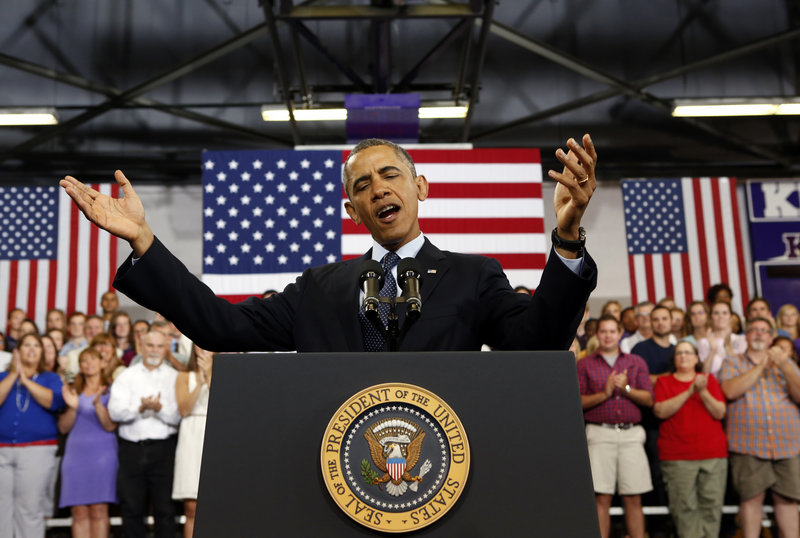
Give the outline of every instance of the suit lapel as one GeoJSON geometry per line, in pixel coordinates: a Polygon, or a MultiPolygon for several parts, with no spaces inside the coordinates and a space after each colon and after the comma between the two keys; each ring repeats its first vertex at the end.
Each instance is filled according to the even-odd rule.
{"type": "Polygon", "coordinates": [[[422,277],[423,281],[420,290],[423,305],[426,303],[449,268],[446,258],[443,252],[433,245],[426,237],[423,245],[416,257],[422,267],[422,277]]]}
{"type": "Polygon", "coordinates": [[[371,249],[358,258],[346,263],[340,284],[336,291],[336,303],[344,306],[344,315],[340,316],[340,322],[342,326],[342,333],[347,342],[348,349],[352,351],[364,351],[363,338],[359,317],[360,306],[359,301],[360,295],[358,282],[359,278],[359,270],[364,261],[371,259],[371,249]]]}

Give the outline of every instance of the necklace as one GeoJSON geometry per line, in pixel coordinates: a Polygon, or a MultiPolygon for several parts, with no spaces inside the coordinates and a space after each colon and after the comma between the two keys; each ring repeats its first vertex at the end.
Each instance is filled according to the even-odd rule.
{"type": "MultiPolygon", "coordinates": [[[[26,412],[29,406],[31,396],[29,391],[26,391],[25,400],[23,404],[20,390],[21,384],[17,379],[16,383],[16,406],[19,412],[24,413],[26,412]]],[[[38,377],[38,373],[31,378],[34,382],[38,377]]]]}

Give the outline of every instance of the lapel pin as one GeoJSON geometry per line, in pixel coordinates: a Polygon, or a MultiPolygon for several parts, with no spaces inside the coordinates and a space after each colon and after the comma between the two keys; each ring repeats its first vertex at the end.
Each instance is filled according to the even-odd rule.
{"type": "Polygon", "coordinates": [[[437,270],[435,269],[428,269],[427,272],[429,274],[436,274],[437,270]]]}

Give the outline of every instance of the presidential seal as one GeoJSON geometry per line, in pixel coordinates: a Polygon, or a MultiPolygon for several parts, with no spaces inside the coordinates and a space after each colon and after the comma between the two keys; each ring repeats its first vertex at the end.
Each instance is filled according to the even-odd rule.
{"type": "Polygon", "coordinates": [[[401,383],[387,383],[366,388],[348,399],[336,412],[326,428],[321,449],[321,468],[326,487],[336,503],[346,514],[359,523],[373,529],[388,532],[404,532],[416,530],[431,524],[444,515],[457,501],[466,484],[470,461],[470,453],[466,433],[459,419],[450,407],[436,395],[420,387],[401,383]]]}

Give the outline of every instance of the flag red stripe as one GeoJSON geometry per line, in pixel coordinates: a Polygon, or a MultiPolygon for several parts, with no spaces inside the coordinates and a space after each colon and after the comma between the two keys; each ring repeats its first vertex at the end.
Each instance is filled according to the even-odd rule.
{"type": "Polygon", "coordinates": [[[634,256],[629,254],[628,258],[629,266],[629,275],[631,291],[632,304],[638,304],[637,284],[636,277],[635,269],[634,256]]]}
{"type": "MultiPolygon", "coordinates": [[[[738,246],[743,244],[741,228],[741,224],[738,204],[737,199],[736,183],[735,178],[730,178],[730,194],[732,202],[732,211],[734,226],[735,242],[738,246]]],[[[742,308],[750,301],[750,295],[748,285],[745,261],[741,252],[737,257],[739,275],[740,297],[742,308]]]]}
{"type": "MultiPolygon", "coordinates": [[[[715,234],[718,250],[717,254],[719,261],[721,282],[730,283],[728,272],[725,240],[725,231],[722,220],[722,211],[720,199],[719,178],[712,177],[710,179],[714,212],[714,220],[716,229],[715,234]]],[[[713,253],[707,253],[710,255],[713,253]]]]}
{"type": "MultiPolygon", "coordinates": [[[[89,278],[87,300],[87,314],[93,314],[98,313],[97,304],[97,294],[98,260],[97,261],[98,249],[98,240],[99,230],[97,226],[90,225],[89,256],[89,278]]],[[[92,186],[96,189],[100,186],[92,186]]]]}
{"type": "Polygon", "coordinates": [[[709,271],[707,259],[708,253],[706,241],[704,216],[700,185],[700,180],[697,178],[692,178],[692,185],[694,197],[694,202],[696,218],[699,258],[702,286],[702,290],[707,290],[709,286],[709,271]]]}
{"type": "MultiPolygon", "coordinates": [[[[519,163],[528,164],[541,162],[540,150],[536,148],[479,148],[468,150],[449,150],[433,149],[429,150],[421,149],[412,149],[408,151],[415,163],[481,163],[488,164],[519,163]]],[[[345,162],[350,152],[342,150],[341,163],[345,162]]]]}
{"type": "Polygon", "coordinates": [[[666,253],[662,255],[663,268],[665,283],[665,290],[666,296],[675,299],[674,292],[673,278],[672,273],[671,262],[671,258],[670,254],[666,253]]]}
{"type": "Polygon", "coordinates": [[[218,296],[234,304],[241,302],[249,298],[254,297],[258,297],[258,295],[253,295],[246,294],[242,295],[220,295],[218,296]]]}
{"type": "Polygon", "coordinates": [[[27,304],[26,317],[34,320],[36,316],[36,299],[37,295],[36,293],[38,281],[38,260],[30,260],[28,263],[29,268],[28,273],[28,300],[27,304]]]}
{"type": "Polygon", "coordinates": [[[408,150],[415,163],[484,163],[488,164],[521,163],[529,164],[541,162],[540,152],[538,148],[477,148],[479,149],[452,150],[444,151],[434,149],[430,150],[416,149],[408,150]]]}
{"type": "Polygon", "coordinates": [[[433,183],[429,189],[429,196],[433,196],[439,198],[542,198],[542,183],[521,183],[517,184],[501,183],[496,184],[488,183],[433,183]]]}
{"type": "Polygon", "coordinates": [[[10,264],[9,277],[8,310],[7,315],[12,310],[16,308],[17,295],[18,267],[18,260],[12,260],[10,264]]]}
{"type": "Polygon", "coordinates": [[[500,262],[501,266],[506,269],[543,269],[546,263],[546,254],[542,253],[504,253],[502,254],[482,254],[485,256],[496,259],[500,262]]]}
{"type": "MultiPolygon", "coordinates": [[[[544,233],[544,218],[511,218],[507,219],[499,218],[486,219],[482,218],[467,219],[439,218],[419,218],[420,226],[425,234],[438,233],[538,233],[544,233]]],[[[342,231],[343,235],[352,234],[370,235],[365,226],[359,226],[349,219],[342,219],[342,231]]]]}
{"type": "MultiPolygon", "coordinates": [[[[114,236],[110,236],[109,261],[109,279],[107,289],[113,289],[113,282],[115,275],[115,271],[117,267],[118,245],[118,238],[114,236]]],[[[119,197],[119,186],[116,182],[111,185],[111,196],[115,199],[119,197]]]]}
{"type": "Polygon", "coordinates": [[[57,283],[58,261],[59,260],[55,259],[49,261],[48,289],[47,292],[48,293],[47,306],[48,310],[56,308],[56,293],[57,283]]]}
{"type": "Polygon", "coordinates": [[[77,274],[78,256],[78,230],[80,214],[77,205],[70,204],[69,244],[69,258],[67,261],[68,288],[67,299],[67,314],[75,311],[76,301],[76,287],[75,283],[79,277],[77,274]]]}
{"type": "Polygon", "coordinates": [[[684,252],[685,253],[681,253],[681,264],[682,268],[684,285],[685,303],[686,309],[694,299],[692,293],[692,278],[689,259],[689,254],[684,252]]]}
{"type": "MultiPolygon", "coordinates": [[[[435,183],[429,185],[429,196],[442,199],[449,198],[463,199],[468,198],[487,198],[494,199],[511,198],[515,199],[522,198],[535,198],[540,199],[542,195],[542,183],[435,183]]],[[[342,189],[342,198],[347,199],[346,193],[342,189]]]]}
{"type": "Polygon", "coordinates": [[[644,255],[645,271],[647,287],[647,296],[646,300],[654,302],[658,299],[655,299],[655,284],[653,270],[653,262],[652,255],[644,255]]]}

